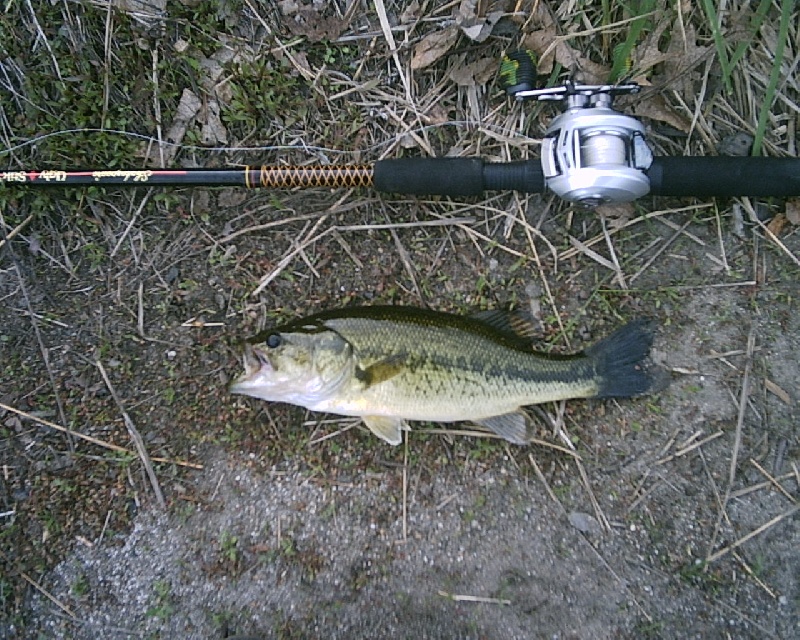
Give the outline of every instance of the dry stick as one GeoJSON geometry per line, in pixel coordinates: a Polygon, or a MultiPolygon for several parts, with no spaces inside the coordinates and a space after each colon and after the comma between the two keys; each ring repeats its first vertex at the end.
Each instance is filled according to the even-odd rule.
{"type": "Polygon", "coordinates": [[[600,216],[600,219],[603,235],[613,263],[613,268],[620,286],[623,290],[627,290],[629,288],[627,284],[616,254],[613,244],[610,237],[604,216],[600,216]]]}
{"type": "MultiPolygon", "coordinates": [[[[627,584],[614,570],[602,555],[582,532],[578,531],[579,537],[587,544],[604,566],[629,595],[629,596],[641,613],[648,621],[652,623],[652,618],[644,608],[634,596],[627,584]]],[[[567,512],[564,506],[557,498],[553,492],[532,454],[529,454],[529,459],[533,467],[538,478],[545,488],[548,494],[558,507],[563,516],[568,516],[567,512]]]]}
{"type": "MultiPolygon", "coordinates": [[[[110,450],[131,455],[135,454],[128,449],[67,428],[16,408],[12,406],[0,402],[0,408],[40,424],[61,432],[110,450]]],[[[202,465],[179,460],[173,460],[159,457],[155,457],[151,460],[161,463],[173,464],[194,469],[203,469],[202,465]]]]}
{"type": "Polygon", "coordinates": [[[659,465],[664,464],[684,455],[703,445],[724,435],[724,432],[720,430],[710,435],[703,439],[693,443],[666,457],[658,460],[654,464],[659,465]]]}
{"type": "Polygon", "coordinates": [[[419,286],[416,275],[416,272],[413,266],[408,253],[402,243],[395,229],[393,228],[389,230],[394,242],[397,251],[401,259],[401,261],[413,287],[416,297],[421,300],[425,299],[419,286]]]}
{"type": "Polygon", "coordinates": [[[0,554],[10,565],[14,564],[15,568],[22,578],[63,611],[71,618],[74,620],[78,619],[68,606],[64,604],[43,587],[26,573],[17,567],[5,552],[0,548],[0,554]]]}
{"type": "Polygon", "coordinates": [[[22,570],[17,569],[22,578],[48,599],[68,615],[71,619],[76,620],[76,616],[68,606],[63,603],[22,570]]]}
{"type": "Polygon", "coordinates": [[[468,595],[452,594],[439,589],[438,594],[443,597],[447,598],[454,601],[461,601],[494,604],[511,605],[511,600],[468,595]]]}
{"type": "Polygon", "coordinates": [[[607,531],[611,530],[610,524],[598,502],[591,487],[588,476],[584,467],[580,460],[574,460],[579,471],[582,481],[587,492],[598,520],[607,531]]]}
{"type": "MultiPolygon", "coordinates": [[[[755,343],[755,325],[753,325],[748,336],[746,361],[742,379],[738,414],[736,427],[727,488],[720,506],[720,512],[718,516],[709,546],[709,551],[714,548],[720,529],[722,520],[725,515],[735,477],[739,451],[741,444],[743,424],[748,401],[750,382],[750,374],[755,343]]],[[[713,556],[707,554],[706,564],[710,563],[713,556]]]]}
{"type": "Polygon", "coordinates": [[[295,248],[283,257],[278,264],[272,271],[262,278],[255,290],[250,294],[254,296],[260,293],[291,263],[294,258],[308,246],[321,239],[327,235],[333,232],[334,227],[330,227],[316,236],[315,234],[317,230],[329,216],[325,215],[317,221],[309,232],[305,235],[305,239],[298,243],[295,248]]]}
{"type": "MultiPolygon", "coordinates": [[[[731,492],[731,498],[738,498],[771,486],[775,484],[769,480],[765,480],[765,481],[731,492]]],[[[777,482],[797,477],[793,471],[791,471],[773,478],[777,482]]]]}
{"type": "Polygon", "coordinates": [[[754,582],[770,595],[773,599],[777,599],[777,594],[757,576],[737,551],[733,551],[734,558],[740,563],[742,567],[754,582]]]}
{"type": "Polygon", "coordinates": [[[381,230],[389,230],[409,228],[449,226],[454,226],[466,224],[474,224],[476,220],[474,217],[462,217],[458,218],[444,218],[436,220],[432,220],[416,222],[400,223],[367,224],[341,225],[336,227],[337,231],[358,231],[381,230]]]}
{"type": "Polygon", "coordinates": [[[763,475],[768,479],[770,483],[791,501],[792,503],[797,504],[798,501],[779,483],[777,479],[768,472],[755,460],[751,457],[750,461],[759,471],[763,475]]]}
{"type": "Polygon", "coordinates": [[[526,219],[525,212],[518,194],[515,198],[517,213],[518,215],[514,218],[520,220],[531,250],[539,275],[539,277],[551,308],[559,326],[560,333],[564,338],[567,347],[571,346],[568,335],[563,325],[562,318],[548,282],[533,235],[545,242],[552,255],[554,268],[557,272],[558,266],[558,254],[557,250],[550,241],[546,239],[539,229],[529,224],[526,219]]]}
{"type": "Polygon", "coordinates": [[[743,198],[742,201],[747,210],[752,222],[756,223],[770,240],[774,243],[798,266],[800,266],[800,261],[772,231],[759,219],[754,210],[749,198],[743,198]]]}
{"type": "Polygon", "coordinates": [[[6,234],[4,238],[0,239],[0,250],[4,246],[6,242],[14,238],[23,228],[29,224],[34,217],[34,214],[31,214],[13,229],[6,234]]]}
{"type": "MultiPolygon", "coordinates": [[[[489,439],[503,439],[501,436],[489,431],[483,431],[463,429],[454,429],[432,428],[430,429],[424,429],[414,430],[418,433],[475,437],[481,437],[489,439]]],[[[537,438],[527,440],[527,444],[536,444],[544,447],[553,449],[568,455],[577,460],[582,460],[581,456],[577,453],[565,447],[537,438]]]]}
{"type": "Polygon", "coordinates": [[[218,241],[221,244],[229,242],[238,237],[243,235],[268,229],[300,221],[304,221],[321,217],[321,213],[313,213],[287,218],[283,218],[279,220],[252,226],[233,232],[225,236],[218,241]]]}
{"type": "Polygon", "coordinates": [[[160,507],[166,510],[166,503],[148,453],[145,447],[143,440],[131,418],[125,409],[101,362],[98,359],[95,363],[123,417],[125,423],[129,433],[135,445],[140,458],[148,476],[160,507]]]}
{"type": "Polygon", "coordinates": [[[800,511],[800,505],[795,505],[794,507],[765,523],[730,545],[718,551],[707,558],[706,563],[710,563],[715,561],[742,545],[751,539],[777,524],[783,520],[791,516],[800,511]]]}
{"type": "Polygon", "coordinates": [[[403,542],[407,542],[408,538],[408,463],[409,433],[407,430],[404,434],[404,454],[402,474],[403,488],[403,499],[402,512],[403,524],[402,528],[403,534],[403,542]]]}
{"type": "MultiPolygon", "coordinates": [[[[37,321],[33,311],[24,277],[20,270],[20,266],[13,249],[9,247],[13,259],[18,280],[34,331],[43,361],[47,371],[49,381],[52,388],[58,411],[59,418],[63,424],[67,423],[63,402],[60,395],[53,371],[50,365],[48,353],[37,321]]],[[[74,445],[73,440],[68,440],[71,450],[74,445]]],[[[2,212],[0,212],[0,222],[4,223],[2,212]]]]}
{"type": "Polygon", "coordinates": [[[645,270],[649,268],[652,264],[666,249],[670,247],[679,236],[683,234],[686,228],[691,224],[692,220],[688,220],[658,249],[655,252],[635,274],[630,278],[629,282],[632,282],[640,276],[645,270]]]}
{"type": "Polygon", "coordinates": [[[119,250],[122,244],[129,234],[134,225],[147,203],[153,190],[149,188],[146,192],[139,206],[132,216],[125,229],[121,235],[110,255],[110,258],[114,258],[119,250]]]}
{"type": "MultiPolygon", "coordinates": [[[[661,210],[645,214],[627,222],[619,227],[609,230],[607,235],[612,236],[629,227],[650,219],[656,218],[672,228],[677,228],[677,225],[660,217],[668,213],[677,213],[708,208],[710,204],[702,204],[700,205],[692,205],[685,207],[673,209],[661,210]]],[[[581,251],[573,247],[567,250],[559,257],[561,260],[568,259],[577,255],[581,251]]],[[[605,236],[601,234],[581,244],[587,247],[590,247],[604,240],[605,236]]],[[[688,233],[686,235],[695,241],[705,246],[705,243],[688,233]]]]}
{"type": "Polygon", "coordinates": [[[375,7],[383,33],[399,75],[405,90],[407,100],[412,104],[412,97],[409,82],[399,58],[396,43],[394,39],[386,10],[383,0],[374,0],[375,7]]]}
{"type": "Polygon", "coordinates": [[[586,244],[571,236],[569,237],[570,243],[579,251],[602,266],[612,271],[616,271],[615,266],[612,262],[590,248],[586,244]]]}

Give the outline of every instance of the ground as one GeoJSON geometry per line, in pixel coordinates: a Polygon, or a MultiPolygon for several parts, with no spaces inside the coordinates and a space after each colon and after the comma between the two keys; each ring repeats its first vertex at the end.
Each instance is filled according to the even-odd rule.
{"type": "MultiPolygon", "coordinates": [[[[800,446],[796,410],[800,394],[797,199],[656,199],[587,211],[547,195],[496,192],[473,198],[407,197],[364,189],[248,190],[241,188],[29,188],[0,185],[0,638],[372,638],[787,638],[800,636],[800,446]],[[671,385],[647,397],[613,401],[571,401],[543,407],[541,433],[530,447],[511,446],[467,425],[416,424],[400,447],[389,447],[352,420],[229,395],[227,385],[240,371],[240,340],[267,325],[337,306],[374,303],[407,304],[461,313],[490,308],[521,307],[535,319],[538,348],[565,353],[581,350],[632,317],[651,316],[659,325],[652,357],[670,376],[671,385]]],[[[431,3],[120,0],[114,3],[10,3],[0,21],[0,123],[2,170],[372,163],[386,157],[448,155],[503,161],[537,156],[543,131],[558,107],[508,100],[496,78],[502,53],[524,46],[538,53],[541,84],[577,77],[592,83],[633,77],[644,91],[617,106],[640,117],[657,155],[709,155],[756,150],[772,156],[796,155],[798,31],[794,2],[675,3],[481,2],[431,3]]]]}

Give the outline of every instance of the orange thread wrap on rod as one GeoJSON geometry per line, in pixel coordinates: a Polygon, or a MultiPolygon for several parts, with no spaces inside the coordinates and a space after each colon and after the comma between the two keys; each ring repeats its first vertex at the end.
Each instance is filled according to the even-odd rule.
{"type": "Polygon", "coordinates": [[[245,185],[250,188],[260,187],[265,188],[300,188],[319,187],[342,188],[371,187],[373,183],[373,168],[368,166],[320,166],[298,167],[276,166],[264,165],[259,168],[255,167],[247,167],[245,173],[245,185]]]}

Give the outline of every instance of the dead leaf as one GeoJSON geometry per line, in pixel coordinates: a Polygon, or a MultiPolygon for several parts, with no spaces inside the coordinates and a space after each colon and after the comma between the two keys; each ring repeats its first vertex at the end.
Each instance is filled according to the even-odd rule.
{"type": "Polygon", "coordinates": [[[635,217],[636,210],[634,204],[629,202],[613,203],[602,204],[595,208],[595,212],[602,217],[604,217],[612,230],[620,229],[626,225],[631,220],[635,217]]]}
{"type": "Polygon", "coordinates": [[[470,39],[479,43],[484,42],[492,33],[495,26],[505,14],[505,12],[495,11],[490,13],[484,18],[479,18],[461,24],[460,26],[463,33],[470,39]]]}
{"type": "Polygon", "coordinates": [[[765,378],[765,385],[766,389],[775,395],[788,405],[793,405],[792,400],[788,393],[784,390],[778,385],[774,382],[767,378],[765,378]]]}
{"type": "Polygon", "coordinates": [[[480,86],[484,85],[496,74],[498,63],[496,59],[492,58],[487,58],[465,65],[459,66],[453,69],[449,74],[450,79],[460,86],[480,86]]]}
{"type": "Polygon", "coordinates": [[[420,5],[417,0],[413,0],[403,11],[400,16],[400,24],[406,24],[416,22],[420,16],[420,5]]]}
{"type": "Polygon", "coordinates": [[[788,221],[785,215],[780,213],[775,215],[770,222],[766,225],[768,230],[773,233],[776,237],[780,236],[783,229],[786,225],[788,221]]]}
{"type": "Polygon", "coordinates": [[[411,69],[416,70],[426,68],[444,56],[454,46],[458,39],[459,35],[458,27],[452,25],[442,30],[430,33],[423,38],[414,48],[411,61],[411,69]]]}
{"type": "Polygon", "coordinates": [[[220,104],[215,100],[209,100],[205,111],[206,121],[201,130],[202,143],[209,146],[215,146],[219,144],[224,145],[228,143],[227,131],[221,120],[220,113],[220,104]]]}
{"type": "Polygon", "coordinates": [[[786,201],[785,211],[785,215],[788,221],[793,225],[800,225],[800,200],[795,198],[786,201]]]}
{"type": "Polygon", "coordinates": [[[296,0],[281,0],[277,3],[282,13],[286,16],[290,16],[295,14],[300,11],[301,7],[296,0]]]}
{"type": "Polygon", "coordinates": [[[688,134],[692,125],[689,120],[683,117],[672,109],[661,94],[652,94],[645,100],[637,100],[630,105],[634,115],[638,117],[644,117],[666,123],[680,131],[688,134]]]}
{"type": "Polygon", "coordinates": [[[546,75],[552,71],[555,62],[557,62],[572,72],[581,83],[594,84],[602,84],[606,82],[610,74],[610,68],[594,62],[571,47],[564,41],[557,38],[554,28],[531,32],[524,40],[524,47],[532,50],[537,54],[539,61],[537,65],[540,74],[546,75]]]}
{"type": "Polygon", "coordinates": [[[284,23],[288,30],[295,35],[306,37],[310,42],[335,41],[347,27],[343,20],[326,9],[328,3],[318,4],[314,2],[308,3],[298,2],[294,0],[284,0],[280,4],[282,12],[285,17],[284,23]]]}

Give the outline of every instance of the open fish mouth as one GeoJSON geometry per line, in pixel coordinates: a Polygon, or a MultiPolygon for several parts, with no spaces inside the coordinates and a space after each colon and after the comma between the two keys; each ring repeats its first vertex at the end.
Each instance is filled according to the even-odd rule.
{"type": "Polygon", "coordinates": [[[242,360],[244,372],[231,386],[230,391],[234,393],[243,393],[247,394],[249,389],[257,379],[260,373],[273,370],[273,368],[264,352],[250,344],[245,344],[242,360]]]}
{"type": "Polygon", "coordinates": [[[265,353],[258,348],[250,344],[246,344],[243,355],[243,364],[245,371],[245,377],[253,376],[263,370],[271,370],[273,369],[265,353]]]}

